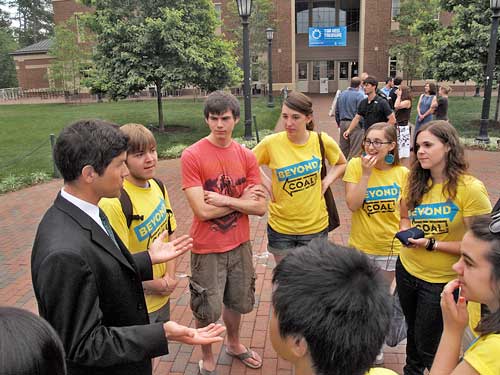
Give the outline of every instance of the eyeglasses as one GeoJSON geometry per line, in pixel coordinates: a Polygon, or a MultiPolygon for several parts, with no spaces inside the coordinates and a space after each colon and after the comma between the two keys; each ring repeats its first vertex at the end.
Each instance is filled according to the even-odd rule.
{"type": "Polygon", "coordinates": [[[363,143],[365,147],[370,147],[368,146],[373,145],[374,148],[378,149],[384,144],[390,144],[393,142],[387,141],[388,142],[383,142],[379,140],[375,140],[373,141],[369,139],[365,139],[363,142],[363,143]]]}
{"type": "Polygon", "coordinates": [[[495,212],[497,213],[492,214],[491,219],[491,221],[489,225],[489,229],[491,233],[496,234],[500,233],[500,211],[495,212]]]}

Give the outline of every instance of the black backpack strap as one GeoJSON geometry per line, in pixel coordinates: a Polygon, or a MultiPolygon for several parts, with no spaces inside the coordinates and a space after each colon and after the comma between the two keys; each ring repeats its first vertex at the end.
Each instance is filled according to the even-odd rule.
{"type": "Polygon", "coordinates": [[[129,229],[133,220],[143,220],[145,216],[141,215],[135,215],[133,214],[133,210],[132,203],[130,197],[123,187],[122,186],[119,200],[122,208],[122,210],[126,219],[127,226],[129,229]]]}
{"type": "MultiPolygon", "coordinates": [[[[173,232],[173,231],[171,227],[171,216],[173,215],[173,211],[169,208],[167,206],[166,210],[167,216],[167,229],[170,236],[173,232]]],[[[159,187],[163,195],[164,200],[166,198],[165,187],[165,186],[161,180],[157,178],[152,178],[159,187]]]]}

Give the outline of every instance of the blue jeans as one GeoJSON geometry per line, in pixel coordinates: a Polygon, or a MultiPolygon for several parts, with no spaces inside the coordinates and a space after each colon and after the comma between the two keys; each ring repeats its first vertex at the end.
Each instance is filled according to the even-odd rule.
{"type": "Polygon", "coordinates": [[[276,231],[272,229],[270,225],[267,225],[268,251],[274,255],[278,255],[282,256],[286,255],[288,251],[296,247],[303,246],[307,245],[312,239],[323,236],[326,237],[328,236],[328,227],[321,232],[305,235],[297,235],[283,234],[276,231]]]}
{"type": "Polygon", "coordinates": [[[443,324],[440,303],[440,295],[445,285],[444,283],[429,283],[413,276],[407,272],[398,257],[396,265],[396,276],[397,288],[401,305],[408,327],[407,335],[406,358],[406,364],[404,368],[404,375],[423,375],[425,368],[430,370],[439,344],[443,328],[443,324]]]}

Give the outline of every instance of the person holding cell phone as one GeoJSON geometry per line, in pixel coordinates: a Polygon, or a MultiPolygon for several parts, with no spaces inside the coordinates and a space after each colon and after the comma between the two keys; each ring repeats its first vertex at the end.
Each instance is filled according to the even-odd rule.
{"type": "Polygon", "coordinates": [[[430,374],[435,375],[500,374],[500,359],[498,355],[500,349],[500,211],[489,217],[481,217],[474,220],[462,241],[460,248],[461,256],[458,262],[453,265],[453,269],[457,273],[457,277],[446,285],[441,294],[441,305],[444,327],[439,346],[430,374]],[[466,303],[471,301],[482,304],[487,311],[482,317],[475,329],[479,333],[479,337],[466,349],[461,362],[460,357],[461,338],[468,324],[469,316],[466,303]],[[460,296],[456,303],[454,295],[460,289],[460,296]]]}
{"type": "MultiPolygon", "coordinates": [[[[389,287],[393,283],[396,260],[402,244],[393,237],[399,228],[400,216],[399,206],[401,197],[401,189],[408,175],[408,169],[400,164],[397,141],[397,132],[395,126],[384,122],[380,122],[372,125],[365,134],[361,148],[361,156],[351,159],[348,163],[344,177],[347,207],[352,211],[351,229],[349,240],[349,246],[356,248],[367,254],[380,271],[389,287]]],[[[381,351],[376,359],[376,364],[382,364],[384,355],[381,351]]]]}
{"type": "Polygon", "coordinates": [[[396,277],[398,294],[408,327],[407,337],[405,375],[423,374],[425,369],[431,369],[443,328],[440,303],[440,293],[445,285],[456,277],[452,267],[459,259],[460,251],[460,243],[472,218],[491,212],[491,204],[484,184],[468,173],[463,146],[454,127],[446,121],[431,121],[420,128],[416,135],[416,159],[411,167],[408,180],[403,190],[400,229],[405,230],[411,227],[419,227],[425,234],[425,238],[409,239],[411,246],[401,248],[400,256],[396,264],[396,277]]]}

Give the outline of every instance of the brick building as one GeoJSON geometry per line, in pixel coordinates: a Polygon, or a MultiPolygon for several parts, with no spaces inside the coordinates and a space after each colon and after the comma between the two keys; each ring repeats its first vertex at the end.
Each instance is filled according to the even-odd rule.
{"type": "MultiPolygon", "coordinates": [[[[396,63],[389,58],[390,30],[397,26],[391,17],[399,10],[399,1],[395,0],[268,0],[275,3],[276,32],[273,42],[273,72],[274,90],[278,90],[285,86],[309,93],[330,92],[347,87],[351,77],[363,71],[367,71],[382,81],[389,75],[396,75],[396,63]],[[308,28],[346,26],[346,46],[310,46],[308,28]]],[[[44,50],[34,45],[13,53],[20,84],[24,89],[49,87],[48,70],[51,59],[48,53],[49,41],[43,41],[44,50]]],[[[54,22],[58,24],[78,14],[90,10],[72,0],[52,0],[54,12],[54,22]]],[[[221,29],[222,33],[230,35],[231,30],[235,27],[241,27],[239,21],[228,20],[221,15],[224,22],[221,29]]],[[[223,13],[227,2],[232,0],[213,0],[216,9],[223,13]]]]}

